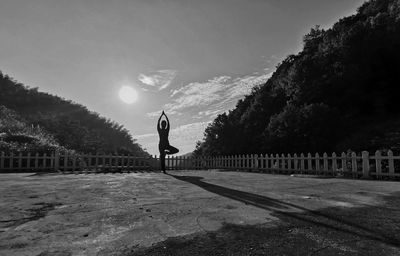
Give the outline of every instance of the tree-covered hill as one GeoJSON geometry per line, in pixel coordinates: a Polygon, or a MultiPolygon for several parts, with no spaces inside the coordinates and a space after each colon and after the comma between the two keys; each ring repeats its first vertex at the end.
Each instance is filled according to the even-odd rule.
{"type": "Polygon", "coordinates": [[[85,107],[59,97],[38,91],[37,88],[29,88],[0,72],[0,133],[2,133],[1,144],[1,150],[52,150],[56,148],[88,153],[110,153],[131,154],[139,156],[147,156],[147,154],[122,125],[100,116],[97,113],[90,111],[85,107]]]}
{"type": "Polygon", "coordinates": [[[330,29],[324,30],[317,26],[304,36],[303,50],[299,54],[289,56],[279,64],[272,77],[265,84],[253,89],[252,93],[237,103],[236,108],[225,114],[219,115],[208,127],[205,131],[204,141],[198,145],[194,153],[206,155],[264,153],[317,152],[327,151],[391,149],[398,151],[400,146],[400,0],[372,0],[363,4],[354,15],[341,19],[330,29]]]}

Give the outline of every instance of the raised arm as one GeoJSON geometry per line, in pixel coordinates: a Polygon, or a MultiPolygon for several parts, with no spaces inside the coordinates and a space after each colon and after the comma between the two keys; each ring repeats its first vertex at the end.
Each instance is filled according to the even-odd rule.
{"type": "Polygon", "coordinates": [[[169,131],[170,129],[170,123],[168,118],[166,114],[163,112],[163,114],[164,114],[166,118],[167,124],[166,130],[169,131]]]}
{"type": "Polygon", "coordinates": [[[164,115],[164,110],[163,112],[160,116],[157,123],[157,131],[159,132],[161,130],[160,126],[160,122],[163,115],[164,115]]]}

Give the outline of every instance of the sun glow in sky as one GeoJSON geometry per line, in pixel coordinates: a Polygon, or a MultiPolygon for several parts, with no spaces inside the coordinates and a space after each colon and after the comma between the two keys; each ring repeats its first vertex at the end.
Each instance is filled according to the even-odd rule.
{"type": "Polygon", "coordinates": [[[119,96],[122,101],[127,104],[131,104],[136,102],[138,99],[138,94],[136,90],[129,86],[122,86],[120,90],[119,91],[119,96]]]}
{"type": "Polygon", "coordinates": [[[121,0],[109,1],[87,0],[0,0],[0,71],[31,87],[39,87],[40,91],[48,92],[79,103],[125,126],[139,143],[152,154],[158,154],[156,123],[161,111],[165,110],[171,123],[170,143],[180,149],[181,154],[193,151],[197,140],[201,140],[206,126],[218,115],[234,107],[239,99],[251,91],[251,87],[265,82],[283,59],[301,49],[303,35],[309,32],[312,27],[318,24],[323,28],[329,27],[340,18],[354,13],[365,0],[173,0],[121,0]]]}

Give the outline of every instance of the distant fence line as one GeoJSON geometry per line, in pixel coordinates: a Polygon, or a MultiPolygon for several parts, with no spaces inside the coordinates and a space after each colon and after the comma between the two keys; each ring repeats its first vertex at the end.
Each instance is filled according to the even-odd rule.
{"type": "MultiPolygon", "coordinates": [[[[310,153],[306,154],[295,155],[287,154],[243,155],[193,158],[191,157],[166,157],[166,165],[169,170],[179,170],[192,169],[196,170],[217,169],[235,170],[272,173],[294,174],[339,175],[350,176],[354,178],[358,178],[362,177],[367,178],[371,177],[380,178],[386,177],[391,178],[400,177],[400,156],[394,156],[392,151],[389,150],[385,155],[377,150],[374,155],[364,150],[360,155],[353,152],[348,154],[344,153],[338,155],[335,153],[329,155],[325,153],[322,155],[317,154],[311,155],[310,153]]],[[[159,170],[159,159],[157,156],[145,157],[137,157],[126,155],[117,156],[113,155],[98,155],[84,154],[79,155],[75,154],[71,155],[54,152],[51,154],[42,153],[44,154],[18,153],[8,153],[0,152],[0,171],[60,171],[64,172],[73,171],[85,171],[92,172],[115,171],[154,170],[159,170]]]]}

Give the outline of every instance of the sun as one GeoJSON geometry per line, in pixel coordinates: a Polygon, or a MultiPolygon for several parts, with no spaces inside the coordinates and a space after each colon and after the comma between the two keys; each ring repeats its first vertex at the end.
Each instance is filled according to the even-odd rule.
{"type": "Polygon", "coordinates": [[[136,102],[138,98],[138,96],[137,91],[133,88],[129,86],[122,86],[120,90],[119,91],[119,96],[122,101],[127,104],[132,104],[136,102]]]}

